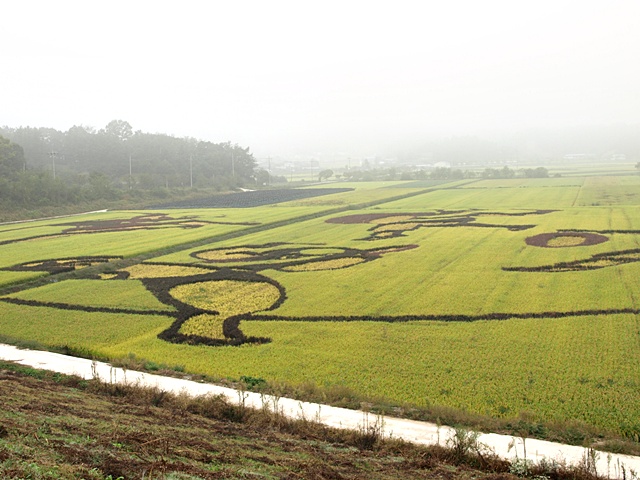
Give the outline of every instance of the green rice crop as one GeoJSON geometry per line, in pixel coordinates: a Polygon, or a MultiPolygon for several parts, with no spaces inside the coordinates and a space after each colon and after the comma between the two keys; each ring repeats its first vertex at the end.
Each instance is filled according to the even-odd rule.
{"type": "MultiPolygon", "coordinates": [[[[182,325],[181,333],[221,338],[223,317],[253,311],[239,326],[246,336],[269,337],[272,343],[219,347],[172,344],[156,337],[174,321],[170,310],[137,280],[65,280],[10,295],[15,298],[85,306],[167,311],[167,316],[90,312],[1,303],[0,334],[54,345],[69,344],[111,357],[135,355],[157,362],[184,365],[187,371],[232,378],[251,376],[277,382],[344,385],[360,393],[423,406],[443,405],[493,416],[514,417],[525,411],[543,420],[576,420],[621,433],[640,428],[640,369],[640,314],[640,262],[620,264],[602,259],[600,269],[555,272],[506,271],[514,267],[530,268],[587,260],[596,255],[640,248],[640,214],[631,195],[639,185],[637,178],[562,178],[464,181],[400,200],[384,201],[411,190],[400,183],[361,185],[354,191],[272,207],[171,212],[172,216],[198,215],[200,219],[266,223],[285,220],[280,226],[242,234],[245,225],[209,225],[188,230],[174,228],[68,236],[0,246],[2,267],[64,255],[134,255],[213,236],[222,232],[236,232],[239,236],[156,257],[150,261],[172,263],[167,267],[149,267],[156,282],[165,277],[185,276],[185,284],[169,283],[168,292],[182,302],[223,314],[195,316],[182,325]],[[582,230],[607,236],[608,241],[590,246],[565,241],[552,249],[529,244],[526,238],[566,230],[582,230]],[[369,223],[326,223],[331,217],[377,214],[369,223]],[[252,257],[247,250],[264,251],[291,248],[293,258],[252,257]],[[332,211],[338,205],[351,205],[350,210],[301,221],[295,217],[332,211]],[[377,240],[373,234],[378,224],[401,236],[377,240]],[[280,294],[276,285],[259,280],[261,275],[276,282],[286,293],[286,300],[270,311],[280,294]],[[223,278],[226,267],[248,276],[223,278]],[[378,200],[374,207],[357,209],[354,205],[378,200]],[[185,269],[179,265],[205,266],[209,269],[185,269]],[[198,282],[198,274],[213,276],[206,281],[198,282]],[[198,259],[191,254],[209,250],[198,259]],[[346,248],[355,251],[340,258],[346,248]]],[[[34,277],[40,272],[2,272],[0,283],[34,277]]],[[[6,230],[7,237],[16,237],[18,230],[6,230]]],[[[142,264],[133,271],[145,272],[149,265],[142,264]]],[[[55,231],[54,227],[36,226],[43,231],[55,231]]],[[[119,212],[131,217],[145,212],[119,212]]]]}
{"type": "Polygon", "coordinates": [[[136,310],[173,311],[174,309],[160,302],[137,280],[118,281],[88,280],[68,280],[62,282],[58,282],[8,295],[5,297],[48,303],[59,303],[85,306],[115,308],[136,310]]]}

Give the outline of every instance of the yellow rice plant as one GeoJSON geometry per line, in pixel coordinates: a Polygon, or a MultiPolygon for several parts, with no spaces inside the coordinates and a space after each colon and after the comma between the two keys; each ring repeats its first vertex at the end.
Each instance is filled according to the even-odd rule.
{"type": "Polygon", "coordinates": [[[285,271],[293,272],[310,271],[315,271],[337,269],[349,267],[364,262],[365,259],[357,257],[344,257],[344,258],[322,261],[303,263],[305,264],[294,265],[282,268],[285,271]]]}
{"type": "Polygon", "coordinates": [[[396,216],[391,216],[385,217],[375,220],[376,225],[377,224],[390,224],[394,223],[403,222],[410,220],[415,217],[412,215],[394,215],[396,216]]]}
{"type": "Polygon", "coordinates": [[[383,228],[382,226],[375,230],[381,232],[389,231],[406,230],[410,230],[423,225],[423,223],[417,222],[408,222],[406,223],[394,223],[384,224],[383,228]]]}
{"type": "Polygon", "coordinates": [[[207,314],[202,314],[189,318],[181,327],[179,332],[186,335],[196,335],[216,339],[224,339],[223,328],[224,317],[219,315],[207,314]]]}
{"type": "Polygon", "coordinates": [[[261,311],[267,309],[277,302],[280,296],[280,292],[276,286],[266,282],[254,282],[231,280],[218,280],[214,281],[199,282],[176,286],[169,293],[176,299],[202,309],[218,311],[221,317],[226,318],[232,315],[261,311]]]}
{"type": "Polygon", "coordinates": [[[101,280],[108,280],[113,279],[117,277],[117,274],[113,273],[103,273],[99,275],[101,280]]]}
{"type": "Polygon", "coordinates": [[[210,273],[211,270],[196,267],[175,265],[161,265],[137,264],[123,269],[124,271],[129,272],[131,279],[150,278],[174,277],[189,276],[210,273]]]}
{"type": "Polygon", "coordinates": [[[563,235],[561,236],[555,237],[551,239],[547,242],[547,247],[564,247],[579,246],[584,242],[584,238],[580,236],[569,236],[563,235]]]}
{"type": "Polygon", "coordinates": [[[231,248],[227,249],[217,250],[213,250],[197,253],[198,257],[205,260],[213,261],[236,260],[241,260],[253,257],[254,255],[250,253],[246,253],[246,248],[231,248]]]}

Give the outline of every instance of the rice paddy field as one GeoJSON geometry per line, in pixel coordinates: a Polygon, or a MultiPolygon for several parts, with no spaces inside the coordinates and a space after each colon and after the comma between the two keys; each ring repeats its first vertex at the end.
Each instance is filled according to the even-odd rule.
{"type": "Polygon", "coordinates": [[[338,184],[350,191],[248,208],[105,212],[71,218],[0,226],[0,336],[11,341],[36,341],[49,346],[64,346],[114,359],[131,355],[219,378],[253,377],[293,385],[343,386],[361,394],[416,406],[445,406],[492,417],[513,418],[524,413],[542,421],[577,421],[640,441],[640,175],[498,180],[469,180],[425,186],[410,182],[338,184]]]}

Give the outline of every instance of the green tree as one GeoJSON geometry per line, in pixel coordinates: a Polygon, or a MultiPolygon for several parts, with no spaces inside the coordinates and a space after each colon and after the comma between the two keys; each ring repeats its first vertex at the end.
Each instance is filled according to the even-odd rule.
{"type": "Polygon", "coordinates": [[[19,145],[10,141],[10,140],[0,136],[0,176],[2,177],[13,178],[20,172],[25,169],[25,160],[23,148],[19,145]]]}
{"type": "Polygon", "coordinates": [[[318,177],[320,182],[324,179],[326,178],[327,179],[334,175],[334,173],[331,169],[327,169],[320,172],[319,173],[319,177],[318,177]]]}
{"type": "Polygon", "coordinates": [[[527,168],[522,170],[524,177],[529,178],[545,178],[549,176],[548,174],[548,170],[546,168],[542,167],[538,167],[534,169],[527,168]]]}
{"type": "Polygon", "coordinates": [[[501,178],[511,178],[515,177],[516,172],[508,167],[509,166],[504,166],[500,173],[501,178]]]}
{"type": "Polygon", "coordinates": [[[261,169],[257,169],[255,173],[256,183],[260,186],[264,186],[269,185],[272,183],[270,174],[267,170],[261,169]]]}
{"type": "Polygon", "coordinates": [[[133,130],[131,126],[127,121],[119,120],[113,120],[107,124],[103,131],[105,134],[116,137],[119,141],[125,141],[132,137],[133,133],[133,130]]]}

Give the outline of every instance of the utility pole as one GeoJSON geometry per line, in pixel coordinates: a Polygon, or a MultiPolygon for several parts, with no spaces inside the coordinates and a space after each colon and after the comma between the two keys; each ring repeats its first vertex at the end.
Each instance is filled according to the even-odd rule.
{"type": "Polygon", "coordinates": [[[190,188],[193,188],[193,179],[192,162],[192,156],[191,154],[189,158],[190,164],[189,162],[190,168],[190,188]]]}
{"type": "Polygon", "coordinates": [[[53,178],[55,181],[56,177],[55,163],[55,159],[58,155],[58,152],[52,151],[49,154],[49,155],[52,160],[52,168],[53,178]]]}
{"type": "Polygon", "coordinates": [[[232,172],[232,176],[235,180],[235,165],[234,154],[232,150],[231,154],[232,172]]]}
{"type": "Polygon", "coordinates": [[[132,157],[130,153],[129,155],[129,190],[133,189],[132,188],[132,157]]]}

